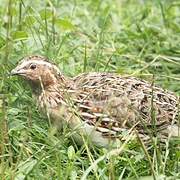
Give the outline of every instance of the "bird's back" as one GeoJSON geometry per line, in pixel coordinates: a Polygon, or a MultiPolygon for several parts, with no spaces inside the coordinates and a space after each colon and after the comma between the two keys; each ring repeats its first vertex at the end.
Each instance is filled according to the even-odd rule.
{"type": "MultiPolygon", "coordinates": [[[[144,134],[146,129],[154,129],[158,132],[168,133],[169,132],[168,128],[176,126],[176,127],[173,131],[177,131],[178,127],[177,125],[178,113],[178,97],[172,93],[156,86],[151,83],[132,77],[122,77],[118,75],[109,73],[85,73],[73,78],[75,86],[76,96],[76,105],[78,108],[82,119],[91,125],[94,125],[98,129],[105,134],[111,133],[115,135],[123,129],[130,128],[136,128],[140,133],[144,134]]],[[[179,132],[174,132],[173,135],[177,135],[177,133],[179,132]]]]}

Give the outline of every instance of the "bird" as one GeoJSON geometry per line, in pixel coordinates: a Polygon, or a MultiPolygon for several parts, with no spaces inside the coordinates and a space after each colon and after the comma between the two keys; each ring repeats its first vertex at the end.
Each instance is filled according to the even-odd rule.
{"type": "Polygon", "coordinates": [[[77,143],[82,145],[86,139],[91,143],[99,147],[108,147],[117,143],[125,141],[130,134],[140,138],[145,141],[155,136],[161,139],[165,139],[169,137],[180,137],[179,126],[179,97],[172,92],[169,91],[157,86],[152,82],[150,82],[130,76],[107,72],[88,72],[82,73],[74,77],[65,76],[59,69],[57,65],[47,58],[39,55],[31,55],[21,59],[15,68],[11,70],[11,75],[16,75],[20,76],[28,82],[32,91],[32,95],[36,102],[39,111],[48,116],[48,118],[54,127],[61,131],[64,127],[68,127],[72,133],[72,136],[77,143]]]}

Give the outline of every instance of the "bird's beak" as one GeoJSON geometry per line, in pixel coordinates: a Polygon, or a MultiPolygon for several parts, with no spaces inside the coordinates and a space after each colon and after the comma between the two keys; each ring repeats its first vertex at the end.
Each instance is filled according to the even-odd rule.
{"type": "Polygon", "coordinates": [[[11,76],[19,74],[18,73],[16,69],[15,69],[11,70],[12,71],[8,74],[11,76]]]}
{"type": "Polygon", "coordinates": [[[11,71],[9,75],[12,76],[17,75],[21,75],[25,74],[25,70],[16,68],[12,70],[11,71]]]}

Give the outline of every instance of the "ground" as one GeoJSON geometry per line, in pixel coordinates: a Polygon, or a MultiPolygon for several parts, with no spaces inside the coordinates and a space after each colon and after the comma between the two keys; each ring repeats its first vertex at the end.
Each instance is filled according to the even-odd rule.
{"type": "Polygon", "coordinates": [[[142,78],[150,81],[155,80],[155,83],[162,87],[170,90],[174,92],[178,95],[180,94],[180,13],[180,4],[178,0],[102,0],[71,0],[67,1],[49,0],[45,1],[37,0],[29,1],[31,0],[0,0],[0,24],[1,28],[0,35],[0,136],[0,179],[78,179],[82,178],[87,179],[141,179],[164,179],[162,178],[176,179],[180,178],[180,152],[176,141],[171,142],[167,141],[163,146],[154,139],[149,148],[145,147],[138,142],[132,142],[123,147],[121,153],[117,156],[107,156],[107,150],[100,148],[89,148],[85,145],[81,147],[77,146],[70,138],[70,133],[67,129],[66,132],[55,134],[44,117],[38,111],[31,97],[31,92],[27,84],[19,78],[12,78],[8,76],[9,71],[13,68],[22,57],[33,54],[43,55],[48,57],[59,66],[63,73],[69,76],[74,76],[82,72],[97,71],[115,72],[119,74],[128,74],[142,78]],[[95,166],[96,160],[100,162],[95,166]],[[87,171],[92,167],[92,171],[87,171]]]}

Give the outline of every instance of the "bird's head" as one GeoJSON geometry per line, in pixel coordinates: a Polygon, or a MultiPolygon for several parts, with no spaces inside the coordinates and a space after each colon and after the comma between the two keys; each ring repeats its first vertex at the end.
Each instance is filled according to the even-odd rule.
{"type": "Polygon", "coordinates": [[[15,68],[11,71],[11,75],[17,75],[21,76],[32,84],[35,85],[43,85],[44,87],[48,86],[57,82],[57,80],[60,76],[61,75],[59,70],[57,66],[49,61],[44,57],[40,56],[30,56],[22,59],[15,68]]]}

